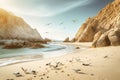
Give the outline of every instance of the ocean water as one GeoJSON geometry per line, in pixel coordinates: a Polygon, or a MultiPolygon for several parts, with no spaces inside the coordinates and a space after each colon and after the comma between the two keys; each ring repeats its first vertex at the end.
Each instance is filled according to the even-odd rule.
{"type": "Polygon", "coordinates": [[[49,44],[45,44],[46,48],[33,49],[27,48],[13,49],[2,49],[2,47],[0,47],[0,66],[3,66],[16,63],[21,62],[29,61],[33,60],[42,59],[54,57],[61,56],[63,55],[72,53],[74,51],[75,47],[74,46],[59,44],[61,43],[47,43],[49,44]]]}

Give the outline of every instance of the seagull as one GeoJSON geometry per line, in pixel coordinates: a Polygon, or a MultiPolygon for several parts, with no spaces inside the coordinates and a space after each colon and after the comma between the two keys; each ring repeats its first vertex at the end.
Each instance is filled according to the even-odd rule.
{"type": "Polygon", "coordinates": [[[64,23],[62,22],[59,24],[62,25],[64,23]]]}
{"type": "Polygon", "coordinates": [[[72,20],[74,24],[75,22],[76,24],[77,20],[72,20]]]}
{"type": "Polygon", "coordinates": [[[49,32],[44,32],[47,33],[49,32]]]}
{"type": "Polygon", "coordinates": [[[49,25],[48,26],[52,24],[53,23],[49,23],[45,25],[49,25]]]}

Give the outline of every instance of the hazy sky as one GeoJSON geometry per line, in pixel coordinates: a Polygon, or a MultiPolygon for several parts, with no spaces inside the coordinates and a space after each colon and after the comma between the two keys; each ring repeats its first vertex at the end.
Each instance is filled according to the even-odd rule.
{"type": "Polygon", "coordinates": [[[80,26],[88,17],[91,17],[95,15],[104,7],[110,2],[114,1],[112,0],[0,0],[0,8],[3,8],[14,13],[14,14],[23,18],[31,27],[35,28],[39,31],[43,38],[44,37],[45,37],[53,39],[57,39],[62,40],[67,37],[73,38],[80,26]]]}

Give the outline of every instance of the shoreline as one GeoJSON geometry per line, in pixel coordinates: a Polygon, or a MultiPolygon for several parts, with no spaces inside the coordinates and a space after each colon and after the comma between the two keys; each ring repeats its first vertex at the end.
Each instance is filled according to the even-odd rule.
{"type": "Polygon", "coordinates": [[[61,56],[58,57],[41,60],[27,62],[10,65],[8,66],[0,67],[0,75],[3,77],[0,77],[0,80],[12,79],[17,80],[116,80],[120,79],[119,75],[120,73],[119,66],[120,68],[119,59],[120,61],[119,55],[120,57],[119,51],[120,53],[120,46],[109,46],[111,47],[94,48],[90,48],[86,50],[79,52],[80,49],[73,53],[61,56]],[[20,68],[23,68],[27,70],[29,72],[33,71],[32,70],[36,71],[36,75],[32,73],[28,74],[25,74],[23,70],[20,68]],[[17,77],[12,73],[16,73],[14,72],[19,72],[24,77],[17,77]]]}
{"type": "MultiPolygon", "coordinates": [[[[80,51],[84,51],[84,49],[80,49],[76,50],[78,49],[73,49],[72,52],[70,51],[66,54],[59,54],[57,55],[56,51],[60,53],[61,51],[62,53],[62,49],[65,49],[69,46],[78,46],[79,45],[80,47],[80,44],[75,45],[77,44],[75,43],[76,44],[72,43],[73,44],[67,43],[53,43],[58,46],[59,45],[64,47],[56,48],[58,49],[47,50],[43,52],[47,52],[49,53],[42,54],[33,54],[26,56],[28,55],[14,56],[16,57],[12,56],[14,57],[8,57],[4,58],[6,57],[0,59],[1,60],[0,63],[0,67],[4,66],[3,67],[5,66],[17,64],[21,63],[34,61],[47,59],[57,57],[66,55],[71,54],[79,50],[80,51]],[[48,55],[52,53],[53,52],[55,52],[57,56],[45,58],[44,56],[47,54],[48,54],[48,55]],[[5,61],[5,60],[10,60],[6,62],[5,61]]],[[[88,49],[87,46],[86,49],[88,49]]]]}

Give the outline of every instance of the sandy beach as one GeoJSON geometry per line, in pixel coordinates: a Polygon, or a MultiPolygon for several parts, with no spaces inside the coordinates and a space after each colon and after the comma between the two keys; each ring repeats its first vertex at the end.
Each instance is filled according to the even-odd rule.
{"type": "Polygon", "coordinates": [[[80,50],[82,49],[77,49],[75,53],[69,54],[62,56],[59,57],[46,59],[42,60],[27,62],[19,63],[11,65],[0,67],[0,80],[120,80],[120,75],[119,77],[120,71],[119,69],[120,65],[119,61],[120,59],[120,46],[115,47],[111,46],[111,47],[94,48],[90,48],[86,50],[82,51],[80,50]]]}
{"type": "Polygon", "coordinates": [[[120,80],[120,23],[120,0],[10,0],[0,0],[0,80],[120,80]]]}

